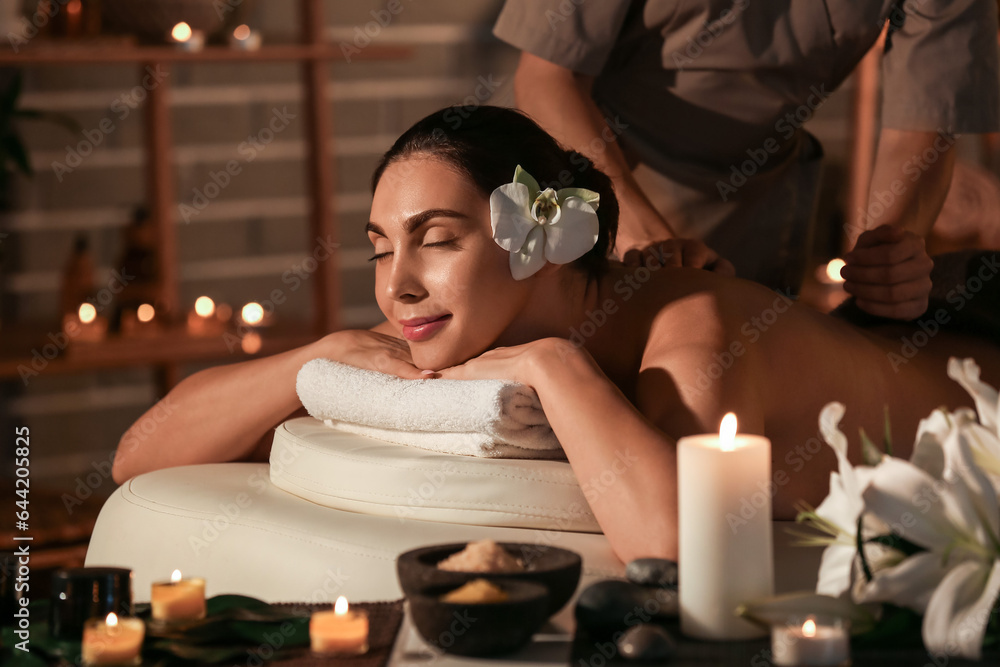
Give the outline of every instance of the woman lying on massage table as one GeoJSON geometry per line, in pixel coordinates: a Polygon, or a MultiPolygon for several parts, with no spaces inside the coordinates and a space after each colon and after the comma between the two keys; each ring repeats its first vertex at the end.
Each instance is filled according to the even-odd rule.
{"type": "MultiPolygon", "coordinates": [[[[969,403],[968,393],[945,375],[948,356],[975,357],[992,385],[1000,381],[1000,348],[980,337],[946,331],[915,338],[914,355],[904,343],[918,327],[899,323],[863,328],[799,305],[755,283],[694,269],[625,266],[605,259],[613,243],[619,211],[609,179],[580,154],[565,150],[528,118],[512,110],[482,107],[436,112],[407,131],[386,154],[376,172],[368,236],[375,249],[375,296],[387,321],[371,330],[338,331],[302,348],[266,358],[205,370],[184,380],[154,409],[167,416],[151,435],[141,430],[142,418],[122,437],[113,472],[117,483],[146,470],[200,462],[267,459],[273,427],[302,411],[295,392],[296,371],[309,359],[324,357],[409,378],[504,378],[533,386],[580,482],[617,476],[590,505],[616,553],[624,563],[641,556],[677,556],[675,441],[684,435],[717,431],[723,413],[736,412],[742,432],[767,434],[773,444],[776,518],[792,518],[799,498],[817,505],[825,495],[835,456],[817,437],[818,414],[829,400],[846,403],[845,433],[881,433],[887,403],[899,454],[906,457],[920,418],[944,403],[952,408],[969,403]],[[533,221],[544,216],[552,222],[542,227],[533,221]]],[[[851,459],[860,459],[857,438],[852,438],[851,459]]]]}

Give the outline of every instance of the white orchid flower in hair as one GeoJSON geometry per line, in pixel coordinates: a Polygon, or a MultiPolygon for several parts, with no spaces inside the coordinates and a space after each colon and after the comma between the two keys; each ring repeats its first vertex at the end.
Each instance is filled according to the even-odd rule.
{"type": "Polygon", "coordinates": [[[599,204],[599,193],[582,188],[541,189],[536,180],[518,165],[515,170],[513,181],[500,186],[493,191],[490,197],[491,223],[494,239],[499,246],[510,252],[510,266],[513,277],[517,280],[525,279],[538,271],[547,261],[556,264],[564,264],[576,260],[595,246],[599,235],[599,223],[596,211],[599,204]]]}

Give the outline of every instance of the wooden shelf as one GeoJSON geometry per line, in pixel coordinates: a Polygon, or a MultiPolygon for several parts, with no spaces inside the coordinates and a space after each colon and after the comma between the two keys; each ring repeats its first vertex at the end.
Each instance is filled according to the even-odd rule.
{"type": "MultiPolygon", "coordinates": [[[[16,53],[9,48],[0,48],[0,64],[7,65],[74,64],[136,64],[152,62],[165,63],[257,62],[274,61],[304,62],[313,61],[330,61],[345,58],[340,48],[330,44],[284,44],[266,45],[255,51],[236,50],[223,46],[210,45],[197,52],[186,52],[168,45],[158,46],[121,45],[64,41],[27,46],[16,53]]],[[[351,61],[368,61],[406,58],[412,56],[413,48],[409,46],[386,46],[370,45],[351,54],[351,61]]]]}
{"type": "Polygon", "coordinates": [[[253,354],[246,354],[238,346],[238,338],[220,335],[194,336],[181,329],[167,330],[154,335],[126,338],[115,336],[98,343],[72,342],[53,359],[44,358],[46,353],[50,355],[55,346],[44,332],[28,333],[19,331],[16,335],[8,335],[9,339],[16,338],[22,343],[18,346],[4,344],[0,345],[5,351],[0,358],[0,378],[20,378],[27,368],[40,374],[69,373],[135,366],[184,363],[217,360],[229,358],[240,359],[274,354],[307,344],[316,340],[315,336],[306,332],[309,328],[304,326],[295,330],[289,328],[278,330],[260,329],[261,348],[253,354]],[[24,344],[25,340],[36,341],[30,347],[24,344]],[[44,369],[38,356],[32,353],[36,351],[44,361],[44,369]],[[11,355],[7,350],[18,350],[11,355]]]}

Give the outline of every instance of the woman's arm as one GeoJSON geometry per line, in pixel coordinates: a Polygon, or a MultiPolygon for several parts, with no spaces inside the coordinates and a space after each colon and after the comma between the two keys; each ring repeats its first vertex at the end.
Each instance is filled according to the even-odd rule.
{"type": "Polygon", "coordinates": [[[203,370],[185,379],[130,427],[120,440],[112,471],[113,478],[119,484],[140,473],[167,467],[199,463],[245,460],[267,460],[272,430],[287,418],[303,413],[295,388],[296,376],[302,365],[313,359],[323,357],[350,364],[413,378],[423,377],[412,364],[406,342],[386,333],[384,324],[370,331],[353,330],[336,332],[306,346],[268,357],[203,370]]]}

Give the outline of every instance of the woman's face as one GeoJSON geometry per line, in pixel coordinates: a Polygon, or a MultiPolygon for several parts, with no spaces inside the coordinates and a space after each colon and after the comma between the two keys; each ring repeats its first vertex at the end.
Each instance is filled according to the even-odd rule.
{"type": "Polygon", "coordinates": [[[409,342],[414,364],[419,368],[438,370],[459,364],[487,350],[510,325],[529,300],[532,280],[514,281],[509,268],[509,254],[492,239],[489,202],[468,178],[443,161],[419,154],[394,163],[385,170],[374,193],[368,235],[375,251],[377,304],[389,322],[409,342]]]}

